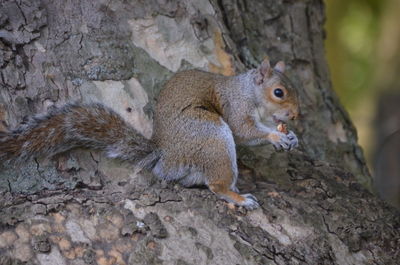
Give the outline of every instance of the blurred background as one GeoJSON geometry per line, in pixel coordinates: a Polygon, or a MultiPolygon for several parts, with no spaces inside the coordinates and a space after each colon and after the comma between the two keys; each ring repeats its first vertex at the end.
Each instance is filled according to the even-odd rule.
{"type": "Polygon", "coordinates": [[[333,86],[349,113],[358,131],[359,143],[363,148],[371,173],[374,178],[375,188],[379,195],[400,210],[400,0],[325,0],[327,17],[326,26],[327,37],[325,45],[332,78],[333,86]]]}

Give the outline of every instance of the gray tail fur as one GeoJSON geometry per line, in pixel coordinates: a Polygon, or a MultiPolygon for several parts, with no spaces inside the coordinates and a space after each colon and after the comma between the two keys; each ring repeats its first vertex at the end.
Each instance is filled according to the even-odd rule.
{"type": "Polygon", "coordinates": [[[0,163],[18,162],[22,162],[34,157],[49,157],[69,150],[75,148],[85,148],[101,150],[105,152],[108,157],[115,158],[131,162],[143,168],[151,168],[159,157],[156,146],[151,140],[147,139],[129,125],[116,113],[110,109],[100,104],[89,104],[85,105],[73,104],[68,104],[60,108],[55,108],[46,114],[33,117],[30,121],[10,133],[4,132],[0,132],[0,163]]]}

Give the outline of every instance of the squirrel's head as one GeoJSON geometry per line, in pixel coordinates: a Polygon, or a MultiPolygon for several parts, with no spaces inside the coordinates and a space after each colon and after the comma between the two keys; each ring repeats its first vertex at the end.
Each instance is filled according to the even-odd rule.
{"type": "Polygon", "coordinates": [[[289,79],[284,75],[285,67],[284,61],[280,61],[272,68],[267,57],[255,71],[255,75],[254,82],[258,91],[257,95],[259,104],[264,108],[266,119],[275,122],[275,123],[284,122],[291,119],[296,119],[299,114],[299,107],[297,91],[294,88],[290,83],[289,79]]]}

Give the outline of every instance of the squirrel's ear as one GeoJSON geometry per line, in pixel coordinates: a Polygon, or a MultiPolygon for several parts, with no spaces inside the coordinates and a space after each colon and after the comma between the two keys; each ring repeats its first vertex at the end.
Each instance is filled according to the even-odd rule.
{"type": "Polygon", "coordinates": [[[257,75],[255,80],[258,85],[260,85],[263,81],[264,77],[269,76],[270,76],[272,72],[271,71],[270,61],[269,61],[268,57],[266,57],[258,68],[257,71],[257,75]]]}
{"type": "Polygon", "coordinates": [[[274,71],[275,70],[281,73],[284,73],[285,69],[285,63],[283,61],[279,61],[279,63],[278,61],[274,67],[274,71]]]}
{"type": "Polygon", "coordinates": [[[271,69],[270,62],[267,56],[263,61],[259,67],[259,69],[260,73],[264,76],[269,75],[271,73],[271,69]]]}

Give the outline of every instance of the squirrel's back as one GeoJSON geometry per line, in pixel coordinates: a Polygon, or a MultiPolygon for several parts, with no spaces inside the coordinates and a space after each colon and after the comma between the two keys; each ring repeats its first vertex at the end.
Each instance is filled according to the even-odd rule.
{"type": "Polygon", "coordinates": [[[180,107],[186,107],[191,104],[213,104],[217,109],[219,102],[216,93],[216,86],[230,78],[228,77],[199,70],[186,70],[188,71],[183,71],[176,74],[168,81],[166,83],[158,98],[157,108],[156,112],[162,111],[169,111],[178,112],[180,107]]]}
{"type": "Polygon", "coordinates": [[[199,119],[215,118],[214,115],[207,115],[207,113],[216,113],[221,117],[223,109],[221,105],[220,94],[216,88],[220,83],[224,83],[229,77],[227,77],[199,70],[187,70],[176,74],[165,84],[164,88],[160,93],[156,107],[154,123],[154,137],[156,141],[164,136],[165,132],[169,135],[176,135],[172,131],[177,130],[177,134],[183,128],[176,128],[184,126],[185,121],[185,114],[188,110],[196,108],[205,110],[203,115],[198,117],[199,119]]]}

